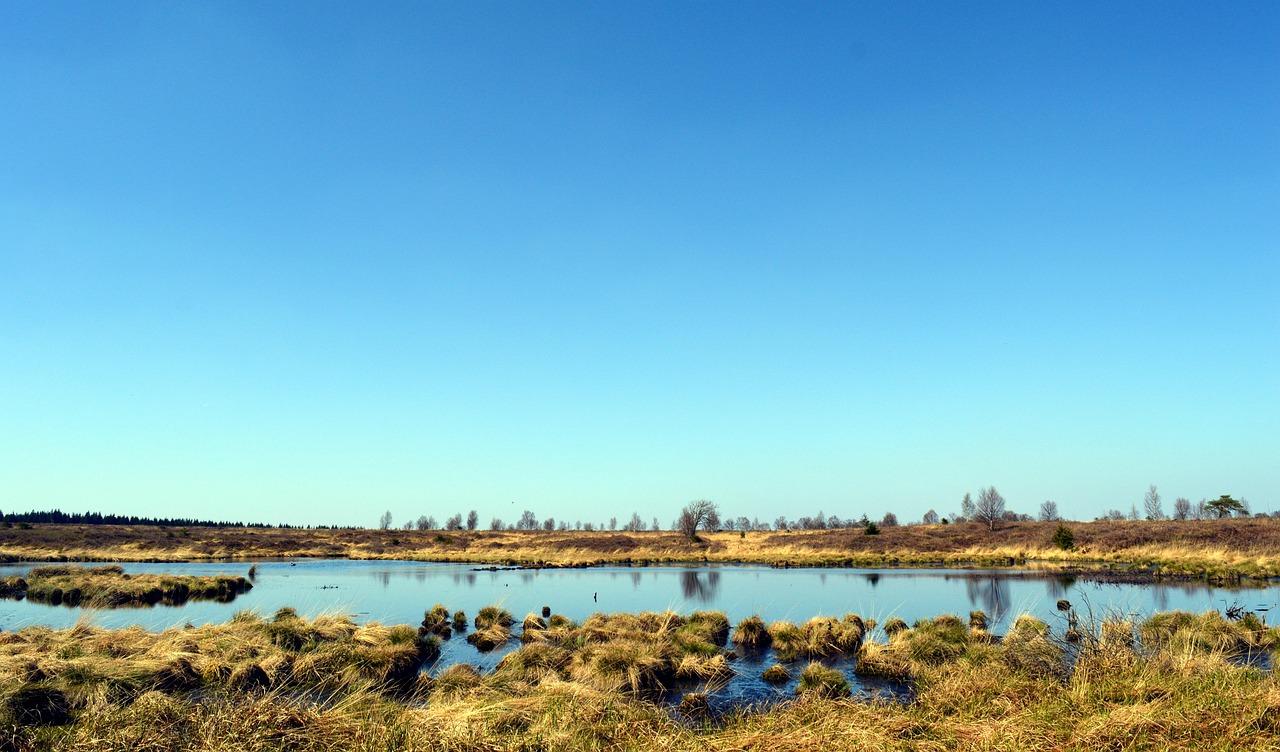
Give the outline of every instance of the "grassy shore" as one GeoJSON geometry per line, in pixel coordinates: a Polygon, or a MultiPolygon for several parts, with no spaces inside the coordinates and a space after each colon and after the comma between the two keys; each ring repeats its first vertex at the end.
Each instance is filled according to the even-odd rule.
{"type": "Polygon", "coordinates": [[[1075,567],[1155,576],[1227,580],[1280,576],[1280,519],[1230,519],[1209,521],[1105,521],[1067,524],[1074,536],[1074,547],[1065,551],[1052,544],[1057,523],[1008,523],[993,532],[974,524],[893,527],[870,536],[857,529],[781,532],[703,532],[695,542],[673,532],[313,530],[244,528],[196,528],[175,530],[155,527],[44,525],[0,530],[0,558],[36,561],[173,561],[273,557],[324,557],[469,562],[498,565],[577,566],[607,563],[718,562],[755,562],[778,566],[1010,566],[1075,567]]]}
{"type": "Polygon", "coordinates": [[[193,600],[215,600],[227,603],[253,587],[245,577],[224,575],[204,576],[145,574],[128,574],[118,565],[91,567],[67,565],[51,565],[32,568],[26,577],[9,577],[0,579],[0,597],[19,598],[56,605],[108,608],[124,606],[152,606],[158,603],[177,605],[193,600]]]}
{"type": "MultiPolygon", "coordinates": [[[[716,718],[696,699],[677,710],[651,701],[646,694],[691,656],[705,663],[691,674],[713,692],[728,626],[721,613],[595,615],[581,624],[524,622],[525,644],[486,676],[465,665],[420,675],[436,650],[436,637],[405,626],[359,625],[337,615],[306,621],[287,609],[268,619],[244,613],[225,624],[165,631],[31,628],[0,636],[0,748],[31,750],[452,750],[830,750],[834,749],[997,750],[1280,749],[1280,684],[1274,674],[1241,665],[1234,656],[1272,649],[1280,635],[1250,617],[1234,623],[1216,614],[1160,614],[1143,623],[1087,625],[1069,639],[1024,616],[1002,640],[985,632],[979,620],[944,616],[895,629],[890,637],[853,618],[805,622],[811,635],[830,634],[827,649],[853,652],[859,672],[905,676],[915,689],[911,703],[851,699],[844,674],[814,662],[804,668],[797,700],[765,710],[744,709],[716,718]]],[[[753,621],[744,632],[758,638],[762,631],[753,621]]]]}

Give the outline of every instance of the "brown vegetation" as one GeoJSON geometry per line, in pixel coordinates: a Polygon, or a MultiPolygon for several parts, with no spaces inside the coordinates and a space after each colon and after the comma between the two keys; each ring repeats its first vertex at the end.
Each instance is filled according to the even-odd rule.
{"type": "Polygon", "coordinates": [[[1104,521],[1066,524],[1073,534],[1074,547],[1063,551],[1052,542],[1059,523],[1006,523],[992,531],[975,523],[887,527],[872,537],[857,529],[779,532],[700,532],[697,541],[675,532],[320,530],[243,528],[192,528],[186,537],[168,537],[163,527],[35,525],[28,529],[0,529],[0,558],[39,561],[172,561],[265,557],[323,557],[471,562],[502,565],[543,566],[585,566],[604,563],[643,564],[665,562],[755,562],[781,566],[997,566],[1032,565],[1118,570],[1159,576],[1221,578],[1280,576],[1280,519],[1226,519],[1206,521],[1104,521]]]}

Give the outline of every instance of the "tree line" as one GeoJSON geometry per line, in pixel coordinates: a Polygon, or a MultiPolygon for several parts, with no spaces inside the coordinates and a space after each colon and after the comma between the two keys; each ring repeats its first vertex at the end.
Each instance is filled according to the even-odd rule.
{"type": "MultiPolygon", "coordinates": [[[[646,522],[637,511],[621,525],[617,517],[610,517],[607,522],[557,520],[553,517],[541,518],[527,508],[514,523],[495,516],[486,529],[493,531],[524,530],[565,531],[622,531],[631,532],[671,530],[694,536],[697,530],[729,531],[734,532],[849,529],[861,529],[873,535],[881,529],[914,524],[932,525],[974,522],[992,530],[1005,523],[1065,521],[1056,501],[1044,500],[1033,515],[1011,510],[1002,494],[993,485],[979,489],[976,497],[967,492],[961,497],[958,512],[944,515],[931,508],[917,521],[901,522],[895,512],[887,512],[876,521],[865,515],[844,518],[819,511],[814,515],[791,518],[781,515],[771,521],[754,517],[722,515],[718,505],[707,500],[690,501],[674,520],[663,526],[657,516],[646,522]]],[[[1215,500],[1203,500],[1194,505],[1184,498],[1177,498],[1172,516],[1165,516],[1157,488],[1151,485],[1143,501],[1146,520],[1180,520],[1250,516],[1248,502],[1225,494],[1215,500]]],[[[448,518],[441,525],[432,514],[402,523],[403,530],[479,530],[479,514],[472,509],[465,517],[460,512],[448,518]]],[[[1128,515],[1112,509],[1097,520],[1139,520],[1136,501],[1128,515]]],[[[393,514],[387,510],[380,518],[379,528],[393,529],[393,514]]]]}

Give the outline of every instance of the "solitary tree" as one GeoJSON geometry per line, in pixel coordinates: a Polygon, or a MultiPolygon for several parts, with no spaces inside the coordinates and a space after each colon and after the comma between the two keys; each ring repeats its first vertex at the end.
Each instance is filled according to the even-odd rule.
{"type": "Polygon", "coordinates": [[[980,489],[977,501],[973,505],[973,520],[986,525],[990,530],[994,530],[997,522],[1001,520],[1005,511],[1005,500],[993,486],[986,488],[980,489]]]}
{"type": "Polygon", "coordinates": [[[693,540],[697,540],[697,531],[700,526],[713,529],[719,518],[717,506],[713,502],[704,499],[691,502],[682,510],[677,522],[677,529],[684,535],[693,540]]]}
{"type": "Polygon", "coordinates": [[[1039,518],[1040,521],[1048,522],[1059,521],[1060,517],[1057,503],[1050,500],[1046,500],[1040,505],[1039,518]]]}
{"type": "Polygon", "coordinates": [[[939,520],[939,516],[935,510],[931,509],[923,515],[922,523],[928,525],[938,524],[939,520]]]}
{"type": "Polygon", "coordinates": [[[1230,516],[1234,513],[1238,513],[1245,509],[1244,505],[1240,501],[1233,498],[1229,495],[1225,494],[1218,499],[1206,503],[1207,508],[1213,512],[1217,518],[1222,518],[1230,516]]]}
{"type": "Polygon", "coordinates": [[[1149,488],[1144,497],[1144,508],[1146,519],[1151,520],[1160,520],[1165,519],[1165,514],[1162,507],[1161,497],[1153,483],[1149,488]]]}
{"type": "Polygon", "coordinates": [[[469,511],[466,520],[466,526],[468,531],[474,531],[478,524],[478,514],[476,510],[473,509],[469,511]]]}
{"type": "Polygon", "coordinates": [[[379,520],[379,528],[382,530],[388,530],[392,524],[392,513],[388,510],[382,514],[379,520]]]}
{"type": "Polygon", "coordinates": [[[897,527],[899,524],[896,514],[892,512],[887,512],[883,517],[880,523],[880,527],[890,528],[891,527],[897,527]]]}
{"type": "Polygon", "coordinates": [[[1188,499],[1184,497],[1180,497],[1175,500],[1174,505],[1173,519],[1181,521],[1188,519],[1191,514],[1191,505],[1188,499]]]}

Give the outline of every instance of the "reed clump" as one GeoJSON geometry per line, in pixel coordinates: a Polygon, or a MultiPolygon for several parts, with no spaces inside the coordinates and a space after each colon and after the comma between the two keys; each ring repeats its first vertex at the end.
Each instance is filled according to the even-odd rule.
{"type": "Polygon", "coordinates": [[[807,665],[802,672],[796,690],[797,695],[813,695],[830,698],[845,697],[851,694],[850,686],[844,674],[840,671],[816,662],[807,665]]]}
{"type": "Polygon", "coordinates": [[[507,643],[512,637],[511,627],[515,622],[510,612],[497,606],[486,606],[478,611],[474,621],[474,631],[467,635],[467,641],[483,652],[491,651],[507,643]]]}
{"type": "Polygon", "coordinates": [[[764,621],[756,614],[740,621],[732,633],[731,640],[735,645],[751,649],[761,649],[766,648],[772,643],[772,638],[764,621]]]}
{"type": "Polygon", "coordinates": [[[864,622],[857,614],[850,614],[838,620],[833,617],[815,617],[801,625],[786,621],[779,621],[769,625],[768,630],[774,650],[782,660],[793,660],[801,658],[817,658],[841,655],[851,655],[857,652],[864,639],[864,622]]]}

